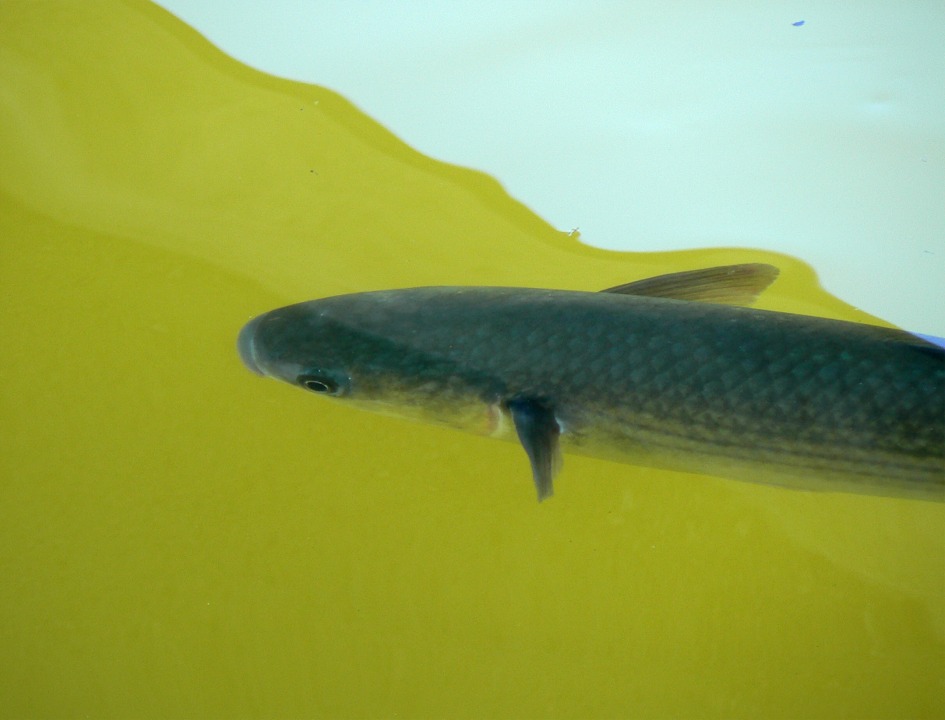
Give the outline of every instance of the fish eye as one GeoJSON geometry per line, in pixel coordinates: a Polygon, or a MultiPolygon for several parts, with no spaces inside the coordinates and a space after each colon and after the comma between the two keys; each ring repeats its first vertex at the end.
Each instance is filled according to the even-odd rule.
{"type": "Polygon", "coordinates": [[[303,386],[312,391],[318,393],[332,393],[335,389],[334,384],[320,379],[312,378],[308,378],[302,381],[303,386]]]}
{"type": "Polygon", "coordinates": [[[318,394],[335,395],[339,395],[343,394],[345,388],[333,378],[325,374],[304,374],[297,377],[297,383],[302,387],[310,391],[318,394]]]}

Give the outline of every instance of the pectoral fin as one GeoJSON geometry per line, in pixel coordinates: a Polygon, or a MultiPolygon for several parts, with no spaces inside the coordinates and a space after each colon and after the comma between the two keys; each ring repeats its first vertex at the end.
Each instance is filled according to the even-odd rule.
{"type": "Polygon", "coordinates": [[[506,403],[511,414],[518,437],[529,458],[539,501],[553,495],[553,479],[561,465],[559,442],[560,429],[554,415],[553,409],[545,402],[532,398],[514,398],[506,403]]]}

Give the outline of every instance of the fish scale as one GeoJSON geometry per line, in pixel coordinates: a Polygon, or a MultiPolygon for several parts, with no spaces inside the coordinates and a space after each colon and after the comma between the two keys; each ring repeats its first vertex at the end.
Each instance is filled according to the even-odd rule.
{"type": "Polygon", "coordinates": [[[510,416],[534,464],[532,443],[556,448],[559,430],[563,449],[644,465],[810,489],[838,490],[945,500],[945,352],[903,331],[833,320],[626,292],[596,293],[515,288],[435,287],[373,292],[327,298],[273,311],[253,321],[250,366],[288,381],[328,372],[351,402],[405,408],[425,419],[461,427],[491,406],[510,416]]]}

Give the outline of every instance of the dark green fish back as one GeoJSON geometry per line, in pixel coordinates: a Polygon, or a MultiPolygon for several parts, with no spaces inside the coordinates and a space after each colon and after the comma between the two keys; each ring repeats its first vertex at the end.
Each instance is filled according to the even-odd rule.
{"type": "Polygon", "coordinates": [[[579,451],[585,445],[606,445],[631,455],[662,457],[653,464],[745,477],[765,465],[777,466],[782,474],[817,472],[898,485],[919,494],[945,495],[945,352],[901,331],[838,321],[704,303],[610,294],[504,288],[422,288],[330,298],[309,303],[357,333],[381,339],[394,355],[409,347],[417,373],[426,365],[465,370],[479,380],[484,402],[503,402],[516,395],[538,398],[554,407],[566,440],[579,451]]]}

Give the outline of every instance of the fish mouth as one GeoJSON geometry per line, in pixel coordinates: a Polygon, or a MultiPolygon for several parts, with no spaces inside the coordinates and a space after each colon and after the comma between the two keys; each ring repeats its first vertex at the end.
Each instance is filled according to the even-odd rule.
{"type": "Polygon", "coordinates": [[[255,333],[260,320],[262,316],[259,316],[249,321],[241,330],[238,335],[237,346],[238,352],[242,361],[247,368],[259,376],[263,376],[264,374],[256,359],[255,344],[255,333]]]}

